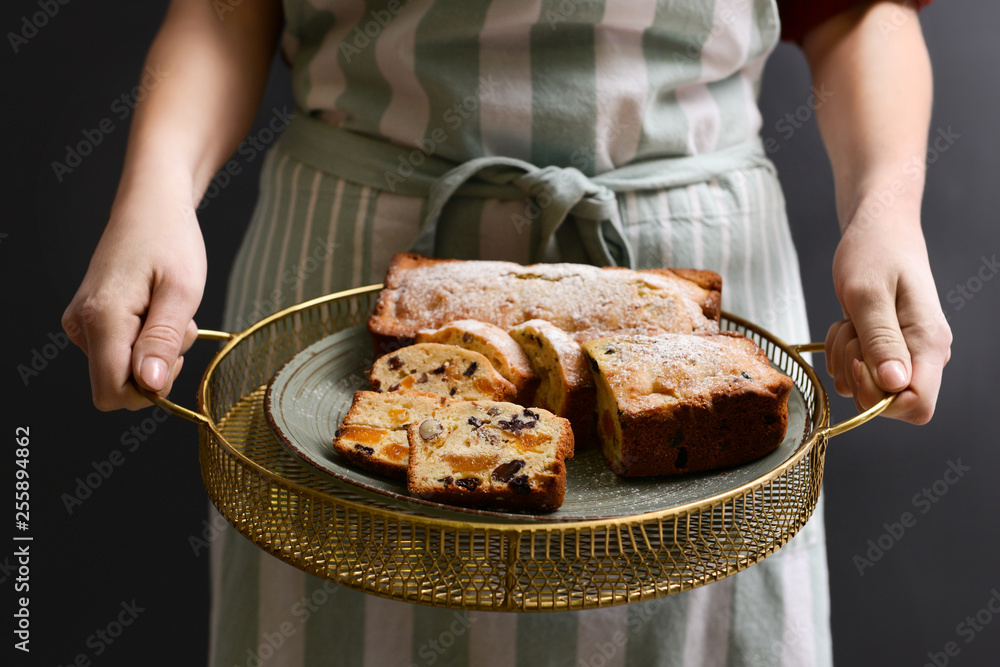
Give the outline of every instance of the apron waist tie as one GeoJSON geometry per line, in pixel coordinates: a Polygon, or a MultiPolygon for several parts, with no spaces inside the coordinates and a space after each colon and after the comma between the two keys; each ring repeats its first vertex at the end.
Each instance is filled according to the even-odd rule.
{"type": "Polygon", "coordinates": [[[539,242],[532,252],[532,262],[561,262],[572,235],[560,232],[570,220],[588,261],[594,265],[635,267],[636,256],[625,235],[615,193],[673,188],[711,180],[726,172],[758,168],[774,170],[757,136],[746,142],[705,155],[651,159],[634,162],[590,178],[574,167],[538,166],[510,157],[480,157],[461,163],[334,126],[300,112],[292,118],[280,141],[281,147],[302,162],[346,180],[396,194],[427,199],[425,214],[411,251],[433,256],[438,223],[445,206],[454,197],[475,197],[504,200],[534,198],[538,212],[530,222],[539,225],[539,242]]]}
{"type": "Polygon", "coordinates": [[[592,181],[577,169],[551,166],[540,168],[521,160],[503,157],[482,157],[465,162],[444,174],[430,188],[426,213],[412,251],[433,255],[438,220],[447,202],[461,192],[461,187],[474,178],[496,186],[504,186],[504,196],[498,199],[534,198],[539,212],[535,218],[540,226],[540,241],[532,254],[532,262],[557,262],[562,260],[555,234],[568,218],[575,224],[591,264],[634,267],[634,256],[624,233],[615,195],[610,189],[592,181]]]}

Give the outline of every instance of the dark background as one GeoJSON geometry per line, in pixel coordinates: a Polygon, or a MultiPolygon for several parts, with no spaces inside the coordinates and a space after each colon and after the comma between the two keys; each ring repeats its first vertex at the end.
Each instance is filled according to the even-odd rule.
{"type": "MultiPolygon", "coordinates": [[[[69,664],[82,652],[96,665],[201,664],[207,649],[208,559],[205,549],[196,555],[188,540],[204,530],[207,498],[200,481],[195,426],[174,417],[157,424],[149,412],[103,414],[92,408],[85,356],[74,347],[44,347],[61,331],[60,316],[79,284],[110,208],[124,151],[128,119],[120,120],[114,101],[134,87],[166,2],[68,3],[15,54],[6,38],[0,47],[3,90],[4,194],[0,218],[0,280],[3,301],[2,434],[0,487],[6,498],[0,552],[0,635],[11,664],[69,664]],[[30,427],[31,523],[31,655],[12,651],[13,544],[14,427],[30,427]],[[115,127],[78,167],[58,181],[50,165],[107,117],[115,127]],[[124,459],[70,514],[62,499],[117,449],[124,459]],[[91,635],[108,624],[131,601],[144,611],[100,656],[91,635]],[[51,356],[40,371],[23,382],[17,366],[30,367],[35,351],[51,356]],[[131,441],[131,428],[146,429],[145,441],[131,441]]],[[[957,624],[983,610],[1000,583],[1000,538],[996,514],[997,315],[1000,281],[968,282],[1000,248],[997,130],[1000,5],[992,0],[938,1],[921,15],[935,70],[935,106],[931,133],[949,129],[960,137],[929,166],[923,218],[939,292],[956,338],[935,420],[922,428],[882,419],[831,441],[825,479],[835,655],[839,665],[922,665],[953,640],[960,650],[949,665],[994,665],[1000,655],[1000,620],[961,635],[957,624]],[[931,505],[915,505],[913,497],[943,478],[950,461],[971,468],[931,505]],[[880,539],[892,546],[860,574],[856,562],[880,539]],[[898,539],[883,537],[905,511],[917,519],[898,539]],[[980,289],[959,308],[954,291],[960,284],[980,289]]],[[[764,136],[773,137],[805,280],[814,340],[823,340],[829,323],[842,317],[829,278],[838,233],[829,168],[812,120],[789,136],[779,121],[808,102],[809,80],[804,60],[796,48],[783,44],[769,63],[763,88],[764,136]]],[[[200,212],[210,260],[207,292],[197,317],[200,327],[219,328],[226,275],[255,196],[258,158],[200,212]]],[[[190,354],[172,398],[193,406],[195,381],[214,350],[211,343],[199,343],[190,354]]],[[[277,63],[258,121],[290,101],[287,72],[277,63]]],[[[0,30],[20,31],[23,17],[39,10],[35,2],[20,0],[1,5],[0,30]]],[[[853,402],[833,397],[835,420],[854,413],[853,402]]]]}

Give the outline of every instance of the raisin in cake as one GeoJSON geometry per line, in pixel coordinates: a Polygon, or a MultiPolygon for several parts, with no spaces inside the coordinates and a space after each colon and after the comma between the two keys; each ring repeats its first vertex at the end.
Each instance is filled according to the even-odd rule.
{"type": "Polygon", "coordinates": [[[474,320],[456,320],[438,329],[427,329],[417,332],[416,343],[432,342],[453,345],[474,351],[484,355],[501,375],[515,386],[517,390],[516,402],[525,405],[530,405],[539,382],[539,378],[521,347],[506,331],[494,325],[474,320]]]}
{"type": "Polygon", "coordinates": [[[398,479],[406,479],[409,456],[407,429],[412,421],[421,421],[432,416],[449,400],[443,396],[427,393],[407,391],[384,393],[357,391],[354,396],[353,402],[341,425],[337,430],[332,445],[334,450],[349,462],[367,470],[398,479]]]}
{"type": "Polygon", "coordinates": [[[549,322],[541,320],[531,320],[509,330],[510,335],[521,345],[541,379],[533,404],[568,419],[572,424],[575,440],[578,446],[585,446],[588,440],[594,415],[595,391],[591,370],[580,345],[568,334],[549,322]]]}
{"type": "Polygon", "coordinates": [[[587,342],[582,346],[590,359],[597,388],[597,429],[605,456],[615,473],[625,476],[644,476],[673,474],[729,467],[756,459],[774,450],[783,441],[788,421],[787,400],[793,384],[791,379],[771,367],[766,356],[752,340],[732,332],[710,335],[679,335],[612,337],[587,342]]]}
{"type": "Polygon", "coordinates": [[[511,262],[489,261],[438,260],[410,253],[395,254],[368,325],[378,350],[384,351],[412,341],[420,329],[438,328],[453,320],[470,319],[491,323],[506,330],[533,319],[546,319],[581,341],[617,333],[701,333],[718,331],[721,278],[715,272],[684,269],[631,270],[562,263],[525,266],[511,262]]]}
{"type": "Polygon", "coordinates": [[[573,435],[568,421],[541,409],[531,409],[510,403],[483,401],[452,401],[432,417],[411,425],[408,430],[410,464],[407,477],[409,492],[421,497],[454,505],[506,509],[551,511],[559,508],[564,500],[566,480],[565,460],[573,455],[573,435]]]}
{"type": "Polygon", "coordinates": [[[369,377],[373,391],[392,392],[402,390],[411,390],[439,394],[459,400],[512,400],[516,394],[516,387],[500,375],[483,355],[456,346],[433,343],[422,343],[402,348],[385,355],[375,361],[369,377]]]}

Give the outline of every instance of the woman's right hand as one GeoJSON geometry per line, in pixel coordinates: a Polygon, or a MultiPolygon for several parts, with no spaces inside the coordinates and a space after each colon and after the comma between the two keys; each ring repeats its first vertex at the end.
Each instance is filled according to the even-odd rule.
{"type": "Polygon", "coordinates": [[[61,320],[68,337],[88,355],[94,405],[100,410],[137,409],[150,405],[129,382],[133,376],[142,387],[166,396],[183,363],[182,354],[192,345],[198,333],[193,318],[202,297],[206,279],[207,265],[204,243],[191,199],[160,193],[145,193],[118,201],[92,258],[87,273],[61,320]]]}
{"type": "Polygon", "coordinates": [[[161,74],[155,82],[146,84],[132,117],[122,179],[111,215],[80,288],[63,315],[63,325],[70,339],[88,355],[94,404],[101,410],[136,409],[150,404],[132,387],[131,376],[144,388],[165,396],[182,365],[181,356],[194,341],[197,331],[192,319],[203,294],[207,270],[204,244],[194,210],[214,175],[250,130],[284,21],[281,0],[243,0],[235,10],[220,16],[217,4],[202,0],[173,0],[146,58],[146,66],[161,74]]]}

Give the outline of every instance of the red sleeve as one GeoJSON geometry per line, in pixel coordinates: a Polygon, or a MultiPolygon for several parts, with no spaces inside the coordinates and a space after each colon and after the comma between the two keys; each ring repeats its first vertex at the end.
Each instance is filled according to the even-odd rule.
{"type": "MultiPolygon", "coordinates": [[[[800,43],[803,38],[810,30],[836,15],[859,5],[873,4],[874,0],[777,0],[782,31],[781,36],[782,40],[800,43]]],[[[929,4],[933,0],[906,0],[906,4],[918,9],[929,4]]]]}

